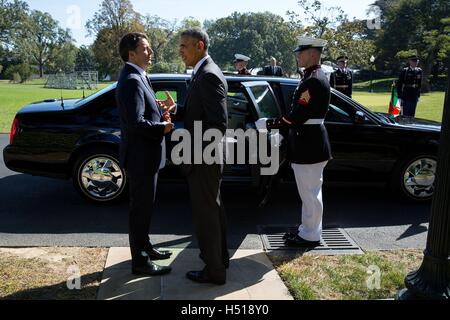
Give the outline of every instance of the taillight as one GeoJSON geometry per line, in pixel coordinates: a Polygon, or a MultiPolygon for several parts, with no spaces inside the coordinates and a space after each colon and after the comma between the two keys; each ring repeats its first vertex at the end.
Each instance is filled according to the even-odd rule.
{"type": "Polygon", "coordinates": [[[15,118],[12,124],[10,134],[10,144],[12,144],[15,136],[17,133],[19,125],[19,122],[17,118],[15,118]]]}

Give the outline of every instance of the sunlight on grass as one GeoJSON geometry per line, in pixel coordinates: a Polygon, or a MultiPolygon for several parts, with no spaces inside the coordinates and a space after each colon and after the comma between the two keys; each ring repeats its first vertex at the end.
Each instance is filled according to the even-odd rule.
{"type": "Polygon", "coordinates": [[[270,257],[284,282],[296,300],[318,300],[322,299],[343,300],[365,300],[394,298],[397,292],[404,287],[404,278],[408,273],[417,269],[420,265],[423,255],[422,250],[399,250],[392,251],[369,252],[363,255],[321,256],[308,255],[294,257],[271,254],[270,257]],[[379,287],[368,287],[369,268],[374,266],[378,267],[381,273],[379,287]]]}

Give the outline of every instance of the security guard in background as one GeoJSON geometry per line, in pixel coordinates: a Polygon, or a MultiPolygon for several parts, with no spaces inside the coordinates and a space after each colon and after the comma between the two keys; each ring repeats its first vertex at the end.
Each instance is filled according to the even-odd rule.
{"type": "Polygon", "coordinates": [[[335,89],[341,92],[351,98],[352,97],[353,77],[352,72],[347,68],[348,62],[348,56],[341,56],[337,58],[337,62],[339,67],[336,71],[331,74],[330,79],[330,86],[335,89]]]}
{"type": "Polygon", "coordinates": [[[402,110],[402,115],[414,117],[415,115],[417,104],[420,97],[423,74],[422,69],[418,67],[419,59],[417,55],[413,55],[408,58],[409,60],[409,67],[404,68],[401,73],[397,85],[397,90],[398,96],[401,100],[402,110]]]}
{"type": "Polygon", "coordinates": [[[247,69],[248,62],[252,59],[242,54],[235,54],[235,58],[234,62],[236,70],[236,72],[237,70],[239,75],[250,75],[250,73],[247,69]]]}
{"type": "Polygon", "coordinates": [[[287,158],[290,162],[294,172],[299,194],[302,200],[302,209],[301,224],[296,233],[287,233],[285,237],[286,243],[293,246],[312,247],[319,245],[322,231],[323,204],[322,197],[323,171],[328,162],[332,159],[330,145],[327,131],[324,125],[324,120],[328,110],[331,95],[329,82],[320,65],[321,54],[328,41],[307,37],[300,37],[298,47],[294,50],[299,66],[305,68],[305,75],[295,92],[290,112],[286,116],[276,120],[268,120],[267,129],[289,129],[287,158]]]}

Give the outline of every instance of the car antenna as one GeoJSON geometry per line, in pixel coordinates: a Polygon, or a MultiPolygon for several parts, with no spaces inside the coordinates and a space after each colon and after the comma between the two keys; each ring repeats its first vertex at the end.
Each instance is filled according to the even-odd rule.
{"type": "Polygon", "coordinates": [[[85,99],[85,90],[83,86],[83,99],[85,99]]]}
{"type": "Polygon", "coordinates": [[[61,106],[64,111],[64,101],[63,97],[62,88],[61,89],[61,106]]]}

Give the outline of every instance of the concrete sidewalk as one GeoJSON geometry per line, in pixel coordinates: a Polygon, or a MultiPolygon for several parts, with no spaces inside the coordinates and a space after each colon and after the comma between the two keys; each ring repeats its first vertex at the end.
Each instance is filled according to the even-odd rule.
{"type": "Polygon", "coordinates": [[[161,265],[168,265],[172,266],[172,272],[168,275],[156,277],[140,277],[131,275],[131,258],[129,248],[110,248],[97,299],[101,300],[294,300],[263,250],[238,250],[231,252],[233,256],[227,274],[227,283],[223,287],[210,284],[200,284],[192,282],[185,277],[187,271],[203,269],[203,264],[198,257],[199,249],[178,249],[166,248],[173,252],[172,259],[164,261],[157,261],[161,265]]]}

